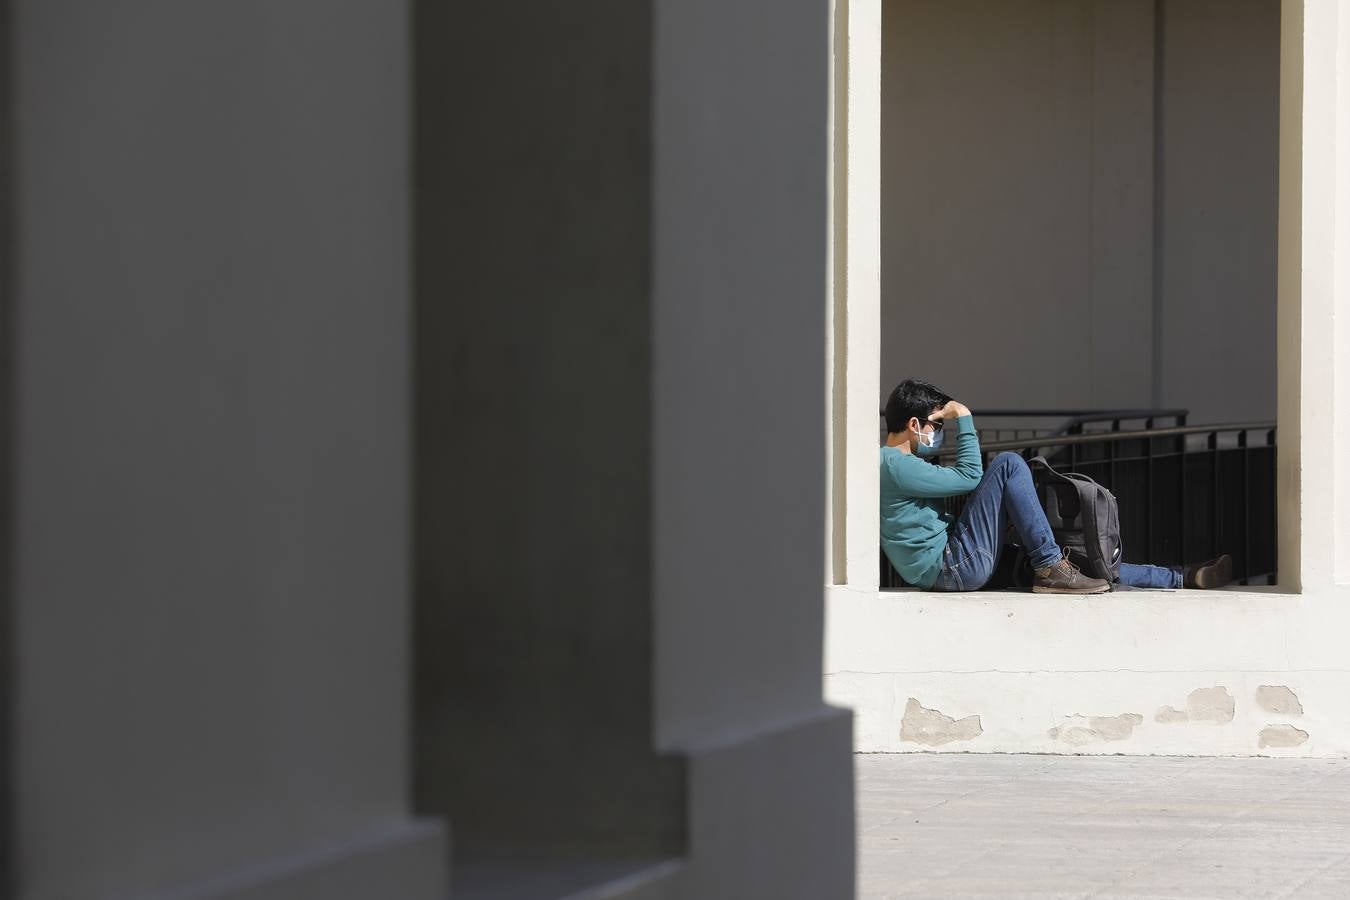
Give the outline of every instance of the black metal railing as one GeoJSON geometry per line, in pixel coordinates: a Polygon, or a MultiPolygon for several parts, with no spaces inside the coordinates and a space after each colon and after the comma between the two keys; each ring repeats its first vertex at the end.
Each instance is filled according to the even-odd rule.
{"type": "Polygon", "coordinates": [[[1184,427],[1190,410],[1179,408],[1143,408],[1132,409],[982,409],[975,413],[975,420],[983,426],[976,429],[982,442],[1026,439],[1053,436],[1089,433],[1095,430],[1122,431],[1122,423],[1140,423],[1143,430],[1158,427],[1184,427]],[[1005,426],[1000,420],[1032,420],[1038,424],[1005,426]],[[1061,420],[1051,424],[1041,424],[1047,420],[1061,420]],[[993,419],[996,424],[990,428],[987,423],[993,419]],[[1097,425],[1109,427],[1093,429],[1097,425]]]}
{"type": "MultiPolygon", "coordinates": [[[[1275,422],[1259,422],[1104,431],[981,443],[985,463],[1000,452],[1017,452],[1026,459],[1041,453],[1059,470],[1081,472],[1109,489],[1118,499],[1123,551],[1125,561],[1169,566],[1182,565],[1228,552],[1233,558],[1235,578],[1240,584],[1276,581],[1275,422]]],[[[881,562],[882,587],[899,587],[903,584],[883,554],[881,562]]],[[[950,498],[947,509],[955,518],[964,506],[964,498],[950,498]]],[[[939,459],[949,460],[956,450],[953,446],[940,452],[939,459]]]]}

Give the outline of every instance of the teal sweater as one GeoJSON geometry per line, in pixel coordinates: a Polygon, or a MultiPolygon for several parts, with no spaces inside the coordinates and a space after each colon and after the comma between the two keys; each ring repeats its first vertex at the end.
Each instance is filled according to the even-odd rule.
{"type": "Polygon", "coordinates": [[[886,446],[881,447],[881,481],[880,504],[882,546],[892,564],[907,583],[923,589],[930,589],[937,579],[947,538],[946,524],[941,517],[943,510],[942,498],[967,494],[980,484],[983,473],[982,458],[972,416],[964,416],[947,422],[948,441],[953,441],[957,451],[954,467],[933,465],[911,454],[886,446]]]}

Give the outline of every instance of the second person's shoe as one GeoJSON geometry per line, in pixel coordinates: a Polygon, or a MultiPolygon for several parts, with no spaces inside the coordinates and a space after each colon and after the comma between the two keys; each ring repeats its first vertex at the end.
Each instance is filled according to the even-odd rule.
{"type": "Polygon", "coordinates": [[[1195,589],[1213,589],[1229,584],[1232,580],[1232,559],[1227,553],[1206,562],[1185,566],[1183,570],[1183,587],[1195,589]]]}

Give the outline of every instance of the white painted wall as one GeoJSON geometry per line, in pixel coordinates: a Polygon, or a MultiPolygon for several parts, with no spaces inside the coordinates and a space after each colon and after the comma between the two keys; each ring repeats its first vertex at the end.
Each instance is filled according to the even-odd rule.
{"type": "Polygon", "coordinates": [[[14,404],[14,835],[19,898],[136,897],[180,890],[222,897],[442,897],[444,832],[408,820],[408,457],[407,16],[399,3],[103,3],[96,0],[21,0],[10,4],[15,178],[14,404]]]}
{"type": "MultiPolygon", "coordinates": [[[[1334,330],[1331,335],[1335,350],[1331,366],[1334,376],[1332,407],[1333,423],[1332,441],[1335,451],[1350,447],[1350,351],[1350,307],[1350,228],[1342,227],[1335,230],[1334,294],[1332,300],[1334,314],[1334,330]]],[[[1336,119],[1335,146],[1339,151],[1336,155],[1336,209],[1350,209],[1350,153],[1343,149],[1350,146],[1350,67],[1343,62],[1336,67],[1336,119]]],[[[1350,585],[1350,474],[1343,465],[1333,465],[1334,535],[1334,579],[1337,585],[1350,585]]],[[[1342,4],[1337,21],[1338,46],[1344,55],[1350,47],[1350,14],[1345,14],[1342,4]]],[[[1325,378],[1325,369],[1317,373],[1325,378]]]]}
{"type": "Polygon", "coordinates": [[[827,696],[856,710],[855,747],[861,752],[911,752],[915,751],[1339,756],[1350,755],[1350,668],[1346,665],[1342,638],[1350,624],[1343,592],[1299,596],[1231,591],[1116,593],[1093,599],[995,592],[956,595],[909,592],[879,594],[834,587],[828,595],[827,696]],[[979,715],[982,733],[972,739],[929,745],[900,737],[906,704],[910,697],[952,718],[979,715]],[[1222,687],[1233,700],[1233,717],[1226,721],[1165,721],[1164,706],[1185,710],[1191,691],[1222,687]],[[1050,732],[1092,717],[1132,715],[1142,719],[1123,739],[1072,742],[1050,732]],[[1301,702],[1303,714],[1271,713],[1258,702],[1257,689],[1263,685],[1288,687],[1301,702]],[[1262,746],[1263,730],[1289,724],[1309,734],[1305,743],[1289,748],[1262,746]]]}
{"type": "Polygon", "coordinates": [[[955,4],[931,0],[885,0],[883,92],[881,395],[909,374],[926,376],[976,407],[1180,405],[1192,409],[1192,422],[1263,419],[1274,415],[1274,266],[1278,0],[1162,3],[1159,22],[1152,0],[984,0],[955,4]]]}
{"type": "Polygon", "coordinates": [[[882,0],[842,0],[837,4],[836,29],[843,36],[836,57],[835,182],[844,199],[837,208],[846,221],[833,237],[836,277],[831,294],[831,342],[830,391],[832,488],[835,492],[831,518],[832,583],[877,583],[877,538],[875,521],[859,517],[862,510],[875,510],[879,501],[879,485],[875,476],[877,404],[872,382],[881,362],[881,336],[875,325],[881,314],[881,197],[877,187],[881,158],[882,0]]]}

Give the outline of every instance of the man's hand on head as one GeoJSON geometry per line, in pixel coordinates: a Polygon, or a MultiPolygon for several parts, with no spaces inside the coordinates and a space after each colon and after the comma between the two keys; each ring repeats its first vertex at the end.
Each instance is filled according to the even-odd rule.
{"type": "Polygon", "coordinates": [[[954,400],[950,400],[935,417],[940,420],[947,420],[971,415],[970,410],[964,405],[954,400]]]}

